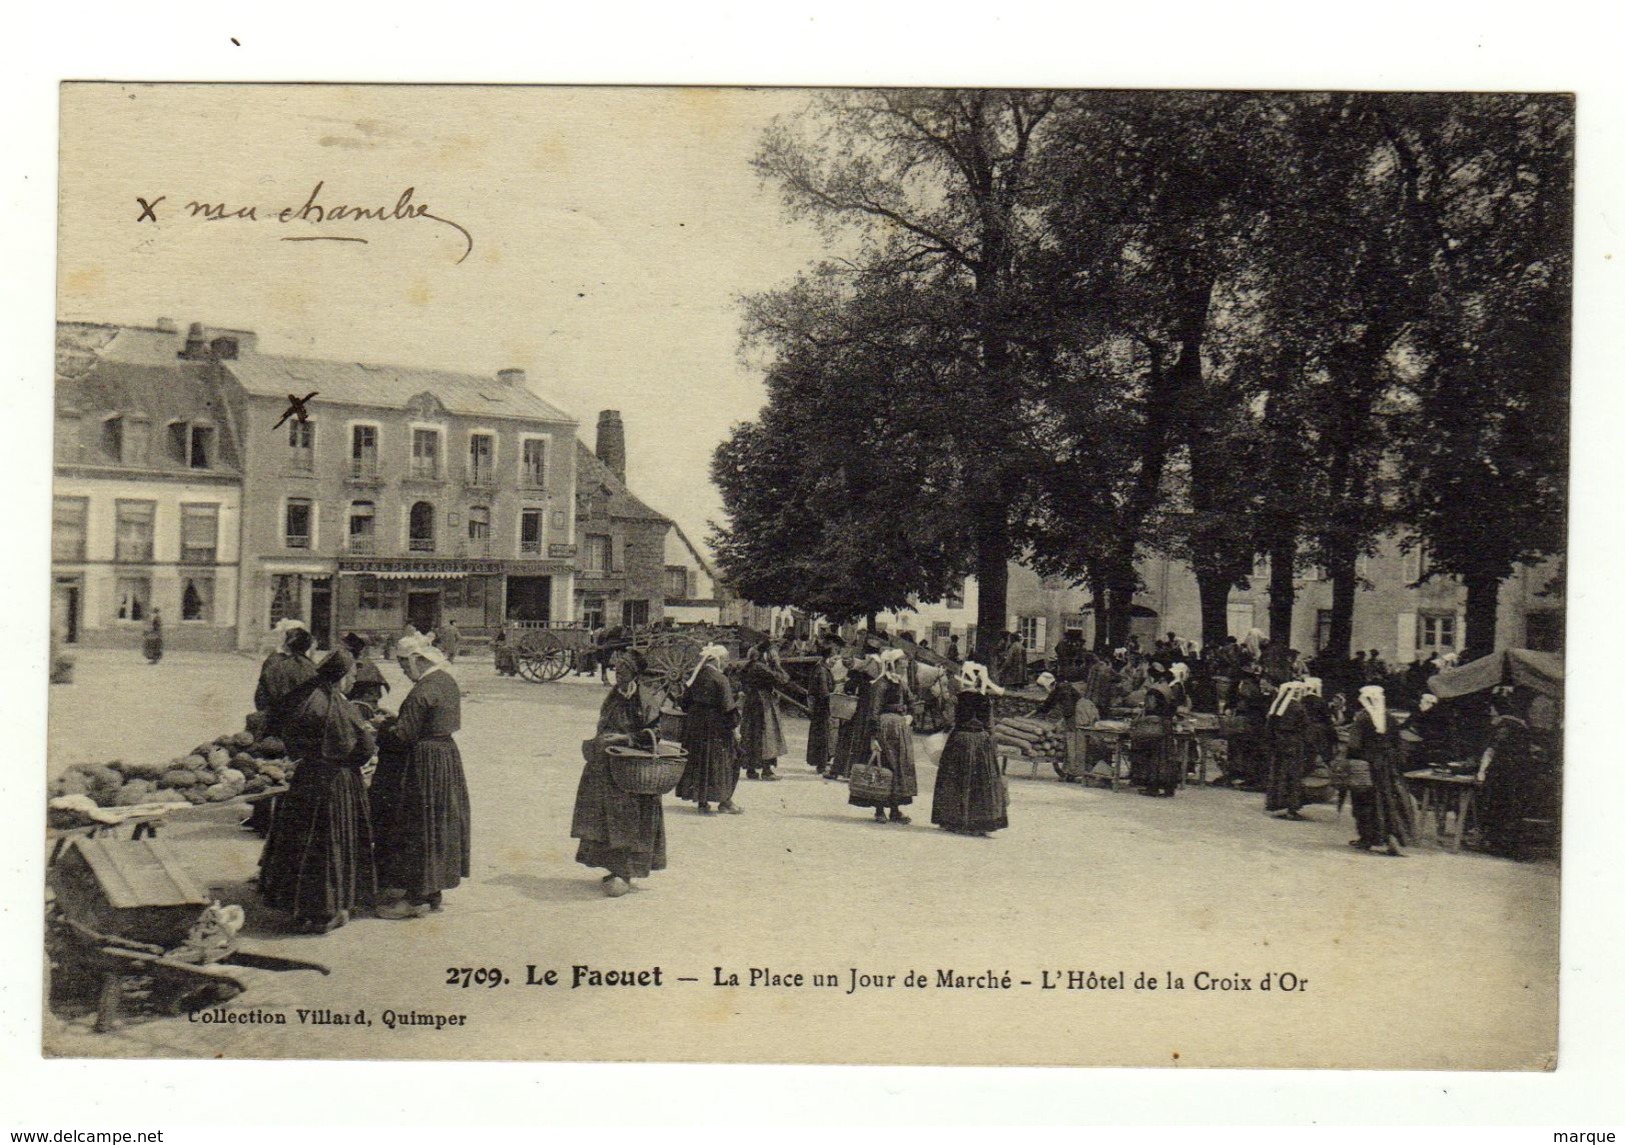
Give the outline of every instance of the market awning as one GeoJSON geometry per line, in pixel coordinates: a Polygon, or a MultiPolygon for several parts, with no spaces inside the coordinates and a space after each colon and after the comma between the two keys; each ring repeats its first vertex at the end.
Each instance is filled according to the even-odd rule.
{"type": "Polygon", "coordinates": [[[1491,655],[1432,676],[1428,682],[1429,690],[1443,699],[1450,699],[1506,685],[1528,687],[1544,695],[1561,698],[1564,685],[1564,661],[1560,655],[1518,648],[1500,650],[1491,655]]]}

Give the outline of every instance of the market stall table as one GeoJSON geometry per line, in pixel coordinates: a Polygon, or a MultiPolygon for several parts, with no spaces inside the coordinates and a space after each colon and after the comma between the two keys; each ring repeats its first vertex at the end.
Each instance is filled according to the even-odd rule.
{"type": "Polygon", "coordinates": [[[1469,822],[1474,813],[1476,796],[1479,784],[1476,774],[1460,775],[1440,770],[1422,769],[1405,773],[1404,777],[1418,803],[1417,839],[1421,842],[1431,812],[1434,819],[1437,834],[1448,850],[1458,851],[1469,822]],[[1456,817],[1453,829],[1447,830],[1452,813],[1456,817]]]}

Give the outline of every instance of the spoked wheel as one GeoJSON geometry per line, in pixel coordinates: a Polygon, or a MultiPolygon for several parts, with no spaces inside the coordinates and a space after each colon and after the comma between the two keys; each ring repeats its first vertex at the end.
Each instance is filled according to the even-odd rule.
{"type": "Polygon", "coordinates": [[[651,685],[674,695],[680,695],[688,676],[699,658],[699,646],[682,639],[668,643],[657,644],[646,652],[648,667],[647,679],[651,685]]]}

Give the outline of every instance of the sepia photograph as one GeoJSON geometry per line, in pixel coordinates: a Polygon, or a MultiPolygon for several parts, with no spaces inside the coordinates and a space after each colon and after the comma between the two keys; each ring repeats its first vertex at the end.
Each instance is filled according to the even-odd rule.
{"type": "Polygon", "coordinates": [[[55,1058],[356,1059],[1546,1071],[1558,1069],[1576,102],[1568,91],[478,86],[87,82],[60,85],[42,1011],[44,1055],[55,1058]]]}

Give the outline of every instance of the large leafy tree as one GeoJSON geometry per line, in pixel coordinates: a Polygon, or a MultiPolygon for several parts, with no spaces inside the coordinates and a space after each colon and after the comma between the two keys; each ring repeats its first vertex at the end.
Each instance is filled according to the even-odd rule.
{"type": "MultiPolygon", "coordinates": [[[[943,431],[938,448],[951,451],[961,464],[952,532],[943,543],[968,542],[979,586],[978,641],[983,655],[1006,625],[1007,562],[1014,556],[1021,501],[1033,478],[1020,444],[1032,434],[1032,348],[1047,339],[1050,325],[1027,285],[1026,269],[1035,248],[1037,202],[1033,169],[1062,96],[1047,92],[917,90],[822,93],[805,113],[768,131],[755,163],[760,173],[778,185],[790,212],[816,220],[848,253],[822,268],[827,276],[852,278],[845,297],[860,298],[879,279],[888,297],[910,300],[887,314],[905,325],[930,324],[933,343],[951,343],[956,351],[951,407],[934,410],[925,395],[895,408],[905,426],[931,425],[943,431]]],[[[839,322],[829,336],[841,338],[839,322]]]]}
{"type": "Polygon", "coordinates": [[[1416,365],[1399,431],[1400,508],[1426,549],[1428,576],[1458,575],[1466,587],[1466,639],[1469,658],[1494,651],[1499,587],[1519,564],[1563,551],[1565,545],[1571,293],[1570,237],[1573,223],[1572,100],[1562,96],[1489,94],[1426,101],[1419,114],[1393,128],[1396,159],[1409,169],[1407,219],[1430,243],[1435,291],[1410,343],[1416,365]]]}

